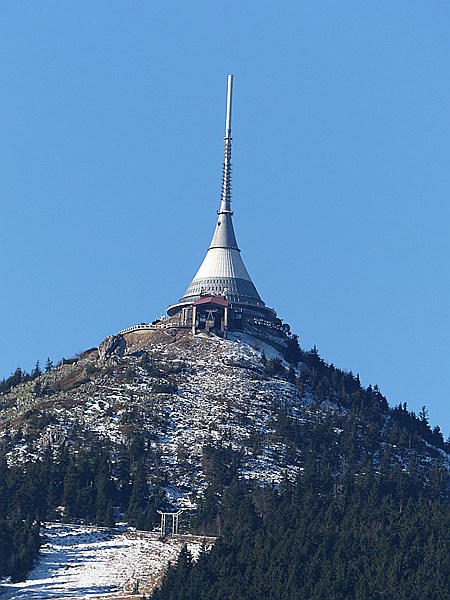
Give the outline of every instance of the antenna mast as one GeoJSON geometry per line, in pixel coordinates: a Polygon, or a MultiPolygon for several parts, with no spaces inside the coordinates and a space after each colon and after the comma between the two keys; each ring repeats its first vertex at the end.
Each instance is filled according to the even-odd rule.
{"type": "Polygon", "coordinates": [[[224,160],[223,167],[222,188],[220,209],[219,213],[232,213],[231,208],[231,158],[232,136],[231,130],[232,108],[233,75],[229,73],[227,80],[227,92],[226,115],[226,124],[224,142],[224,160]]]}

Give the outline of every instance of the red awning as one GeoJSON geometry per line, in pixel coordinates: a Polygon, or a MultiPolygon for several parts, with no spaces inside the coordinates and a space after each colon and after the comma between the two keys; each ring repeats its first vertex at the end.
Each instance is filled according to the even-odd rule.
{"type": "Polygon", "coordinates": [[[195,306],[200,305],[209,304],[213,304],[225,307],[227,307],[229,303],[227,299],[222,296],[203,296],[193,302],[195,306]]]}

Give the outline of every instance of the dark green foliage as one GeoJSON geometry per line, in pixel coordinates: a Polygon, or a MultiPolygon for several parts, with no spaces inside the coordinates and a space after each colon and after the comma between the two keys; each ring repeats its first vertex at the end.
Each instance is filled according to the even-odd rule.
{"type": "MultiPolygon", "coordinates": [[[[9,377],[0,381],[0,394],[7,392],[17,385],[36,379],[42,375],[42,370],[40,366],[40,362],[37,361],[33,370],[29,373],[23,370],[19,367],[15,370],[13,374],[9,377]]],[[[46,368],[47,373],[47,368],[49,359],[47,359],[46,368]]],[[[38,389],[40,390],[39,384],[38,389]]],[[[41,395],[37,393],[36,395],[41,395]]],[[[50,360],[51,366],[52,364],[50,360]]]]}
{"type": "Polygon", "coordinates": [[[18,367],[12,375],[6,379],[3,379],[0,383],[0,393],[9,391],[13,387],[27,380],[28,374],[18,367]]]}
{"type": "Polygon", "coordinates": [[[3,457],[0,457],[0,577],[9,576],[15,581],[21,580],[32,566],[40,544],[39,531],[39,514],[44,508],[46,504],[46,498],[41,495],[41,489],[39,484],[40,474],[40,468],[30,463],[25,469],[16,467],[8,468],[3,457]]]}
{"type": "Polygon", "coordinates": [[[350,477],[337,486],[331,477],[317,473],[314,479],[301,477],[295,485],[290,485],[282,492],[258,488],[251,489],[234,479],[219,504],[222,523],[222,536],[210,553],[204,553],[194,565],[184,556],[169,571],[160,590],[153,593],[152,600],[195,600],[199,598],[230,598],[244,600],[307,600],[340,600],[378,598],[382,600],[447,599],[450,580],[448,549],[450,542],[450,509],[447,501],[439,498],[430,501],[413,477],[398,470],[389,471],[385,476],[374,471],[368,463],[365,475],[350,477]]]}
{"type": "Polygon", "coordinates": [[[240,464],[240,457],[238,453],[230,447],[220,444],[218,445],[207,445],[203,447],[202,465],[205,476],[209,486],[213,488],[215,493],[221,493],[226,486],[230,484],[233,479],[236,475],[240,464]]]}
{"type": "Polygon", "coordinates": [[[0,577],[10,576],[15,580],[23,579],[32,566],[40,544],[39,533],[39,522],[43,520],[52,520],[60,516],[54,512],[56,507],[65,504],[65,515],[68,520],[79,518],[102,525],[114,526],[114,508],[118,495],[114,479],[111,476],[108,454],[99,447],[92,447],[71,456],[64,450],[56,457],[48,453],[39,460],[9,467],[6,464],[4,458],[0,456],[0,577]]]}
{"type": "Polygon", "coordinates": [[[280,376],[282,377],[286,375],[286,370],[283,365],[281,359],[277,357],[266,360],[265,370],[266,374],[270,377],[276,376],[280,376]]]}
{"type": "Polygon", "coordinates": [[[413,412],[407,411],[407,403],[398,405],[390,411],[396,423],[398,423],[406,433],[409,439],[408,443],[417,445],[418,439],[421,438],[427,441],[431,444],[440,448],[450,451],[450,445],[445,443],[442,433],[438,425],[431,430],[428,418],[428,411],[424,405],[418,416],[413,412]]]}
{"type": "Polygon", "coordinates": [[[35,366],[31,374],[31,379],[34,379],[38,377],[42,374],[42,371],[40,367],[40,363],[41,362],[37,361],[35,366]]]}
{"type": "Polygon", "coordinates": [[[160,369],[156,365],[149,354],[147,352],[143,352],[140,363],[142,367],[147,373],[149,375],[153,377],[160,377],[161,373],[160,369]]]}
{"type": "Polygon", "coordinates": [[[291,383],[295,384],[296,382],[296,375],[295,370],[292,365],[291,365],[288,371],[287,378],[287,380],[291,383]]]}
{"type": "Polygon", "coordinates": [[[24,520],[15,518],[5,519],[0,517],[0,577],[10,576],[13,581],[19,581],[25,577],[27,573],[33,565],[34,560],[40,545],[39,531],[40,527],[39,522],[28,519],[24,520]]]}
{"type": "Polygon", "coordinates": [[[65,516],[66,520],[82,519],[87,523],[95,523],[101,525],[106,525],[106,521],[112,522],[112,503],[116,503],[119,494],[116,483],[111,476],[108,454],[100,448],[80,452],[75,456],[70,457],[64,473],[61,503],[65,508],[65,516]]]}
{"type": "MultiPolygon", "coordinates": [[[[424,441],[445,449],[440,429],[430,430],[426,409],[417,417],[403,406],[391,410],[377,386],[362,388],[359,377],[326,364],[314,349],[303,355],[299,380],[288,374],[289,379],[311,394],[318,407],[326,400],[344,408],[344,412],[326,413],[315,419],[293,419],[289,404],[277,403],[273,406],[275,435],[287,445],[288,460],[302,469],[295,484],[287,483],[278,490],[258,487],[227,476],[238,473],[225,467],[231,462],[222,455],[223,449],[207,448],[204,453],[204,467],[209,479],[205,498],[193,523],[197,532],[220,536],[210,553],[204,552],[196,563],[184,559],[169,570],[160,590],[154,591],[153,600],[235,599],[242,600],[367,600],[447,599],[450,586],[450,564],[448,557],[450,537],[449,474],[440,461],[418,464],[425,449],[424,441]]],[[[272,375],[286,377],[282,364],[263,357],[263,366],[272,375]]]]}
{"type": "Polygon", "coordinates": [[[3,379],[0,383],[0,393],[8,392],[10,390],[15,386],[28,381],[32,380],[41,375],[41,371],[39,365],[39,360],[36,364],[35,368],[30,374],[18,367],[12,375],[6,379],[3,379]]]}
{"type": "MultiPolygon", "coordinates": [[[[183,589],[186,581],[192,573],[193,562],[192,556],[185,545],[181,551],[179,556],[171,571],[170,583],[168,583],[169,589],[169,595],[171,591],[178,593],[177,598],[182,599],[193,597],[188,595],[188,591],[183,589]]],[[[152,598],[164,600],[163,599],[167,597],[158,592],[152,598]]],[[[198,595],[197,599],[206,598],[207,596],[198,595]]]]}
{"type": "MultiPolygon", "coordinates": [[[[149,451],[145,436],[131,433],[130,446],[121,448],[113,466],[109,449],[92,440],[86,440],[83,448],[71,453],[64,447],[57,455],[45,453],[40,460],[9,467],[0,453],[0,577],[9,576],[18,580],[25,577],[32,565],[39,547],[39,521],[61,519],[56,507],[64,506],[63,518],[70,522],[79,520],[108,527],[115,526],[115,512],[125,513],[130,524],[140,529],[152,529],[158,521],[157,508],[168,508],[161,483],[157,479],[157,456],[149,451]],[[156,482],[149,486],[148,482],[151,477],[156,482]],[[146,465],[155,465],[154,469],[146,465]]],[[[46,414],[35,411],[29,417],[35,428],[46,424],[46,414]]]]}
{"type": "Polygon", "coordinates": [[[160,379],[152,385],[152,391],[155,393],[173,394],[177,392],[177,388],[176,384],[172,383],[172,382],[160,379]]]}
{"type": "MultiPolygon", "coordinates": [[[[242,455],[225,443],[203,447],[202,466],[207,486],[191,524],[195,533],[221,536],[211,553],[204,551],[196,563],[185,550],[153,598],[303,599],[444,599],[449,581],[448,551],[449,543],[448,471],[442,465],[437,448],[450,450],[438,426],[431,430],[425,406],[417,417],[405,404],[390,409],[377,386],[362,387],[358,376],[324,363],[315,348],[304,353],[293,335],[284,356],[291,368],[286,369],[280,359],[261,358],[265,374],[289,380],[309,401],[303,406],[297,400],[273,402],[269,440],[261,430],[250,431],[249,449],[256,454],[273,441],[274,459],[301,473],[295,485],[287,481],[277,489],[253,487],[239,480],[242,455]],[[338,408],[332,412],[323,408],[330,403],[338,408]]],[[[57,507],[64,506],[64,518],[112,527],[118,513],[139,529],[152,529],[158,519],[156,509],[170,509],[166,502],[167,471],[162,468],[161,449],[154,443],[170,424],[160,395],[177,391],[174,375],[188,368],[182,363],[172,366],[144,352],[139,366],[124,371],[124,380],[138,379],[143,368],[153,379],[144,410],[137,405],[120,419],[126,443],[112,450],[84,437],[82,447],[63,448],[57,455],[49,453],[34,461],[8,468],[0,452],[0,576],[24,577],[34,560],[39,544],[39,521],[60,518],[57,507]]],[[[19,369],[0,385],[0,393],[34,378],[33,394],[43,397],[49,394],[38,363],[30,375],[19,369]]],[[[26,429],[19,434],[26,440],[53,422],[45,410],[33,409],[26,413],[26,429]]],[[[98,368],[79,369],[62,382],[67,389],[78,386],[98,368]]]]}
{"type": "Polygon", "coordinates": [[[300,348],[297,335],[292,335],[288,340],[286,345],[286,349],[284,353],[284,357],[287,362],[291,365],[297,366],[301,359],[302,361],[303,354],[300,348]]]}
{"type": "Polygon", "coordinates": [[[140,362],[141,367],[145,370],[147,374],[157,380],[152,383],[152,391],[155,393],[160,393],[171,394],[177,392],[177,386],[173,381],[167,378],[172,374],[180,372],[187,367],[183,364],[172,366],[164,362],[156,363],[158,362],[145,351],[142,355],[140,362]]]}
{"type": "Polygon", "coordinates": [[[358,375],[339,369],[332,364],[328,364],[319,356],[316,346],[308,352],[301,352],[301,360],[304,365],[300,372],[300,376],[297,382],[300,389],[311,391],[315,400],[319,404],[325,401],[330,401],[349,409],[357,416],[372,426],[379,437],[379,428],[382,424],[384,417],[389,416],[398,426],[396,439],[392,438],[392,444],[405,444],[405,439],[410,448],[423,448],[423,440],[432,445],[450,452],[450,442],[445,442],[442,432],[438,425],[432,429],[429,423],[427,410],[425,405],[417,417],[414,412],[409,412],[406,403],[390,409],[386,399],[381,393],[377,385],[373,386],[369,385],[366,389],[362,387],[358,375]]]}
{"type": "Polygon", "coordinates": [[[138,529],[152,529],[157,523],[159,519],[156,510],[167,508],[165,498],[165,494],[162,488],[159,484],[155,484],[149,488],[148,482],[148,473],[145,463],[141,460],[137,465],[132,475],[132,482],[130,499],[129,499],[126,517],[129,524],[134,526],[138,529]]]}
{"type": "Polygon", "coordinates": [[[222,520],[219,508],[218,501],[222,496],[224,491],[231,483],[236,478],[240,464],[241,458],[237,452],[228,447],[222,445],[214,446],[208,445],[203,448],[202,466],[204,471],[207,484],[204,497],[200,502],[199,510],[193,521],[194,530],[202,534],[219,535],[222,533],[222,520]]]}

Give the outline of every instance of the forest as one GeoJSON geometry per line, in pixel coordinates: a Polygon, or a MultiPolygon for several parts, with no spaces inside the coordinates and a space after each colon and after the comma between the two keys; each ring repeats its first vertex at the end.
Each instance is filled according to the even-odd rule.
{"type": "MultiPolygon", "coordinates": [[[[308,394],[317,408],[317,418],[302,422],[292,418],[288,407],[280,403],[272,405],[276,434],[286,442],[286,462],[297,461],[299,474],[294,481],[288,476],[280,487],[264,487],[239,477],[242,454],[225,441],[204,445],[202,460],[207,486],[196,512],[190,516],[188,531],[219,537],[213,549],[194,562],[187,551],[183,551],[177,563],[171,566],[160,590],[154,591],[153,600],[198,598],[277,599],[425,598],[448,599],[450,530],[449,473],[440,460],[441,453],[450,449],[438,427],[430,428],[425,406],[417,416],[404,404],[390,408],[377,386],[362,387],[358,377],[323,362],[315,348],[304,353],[293,335],[284,356],[292,366],[287,370],[279,359],[260,358],[266,376],[283,378],[297,386],[301,394],[308,394]],[[341,409],[324,415],[319,408],[326,402],[334,402],[341,409]],[[301,361],[305,366],[298,371],[293,368],[301,361]]],[[[8,439],[0,448],[0,577],[22,580],[32,566],[40,546],[39,525],[43,520],[81,521],[111,527],[119,517],[140,529],[152,529],[157,522],[156,508],[170,508],[164,493],[169,474],[161,469],[159,452],[139,423],[139,414],[129,414],[125,443],[113,449],[92,434],[79,444],[68,444],[16,465],[8,461],[8,439]]],[[[4,391],[25,380],[39,380],[38,367],[29,375],[19,369],[1,384],[4,391]]]]}
{"type": "Polygon", "coordinates": [[[450,513],[448,504],[438,492],[425,491],[415,477],[396,471],[377,474],[369,463],[358,478],[348,473],[338,485],[323,466],[318,470],[312,465],[296,483],[279,490],[246,485],[242,480],[234,479],[224,492],[218,504],[212,530],[220,518],[222,535],[210,552],[203,551],[196,563],[186,550],[169,570],[161,588],[153,593],[152,600],[183,600],[232,598],[238,600],[342,600],[375,598],[385,600],[448,600],[450,578],[450,513]]]}
{"type": "MultiPolygon", "coordinates": [[[[220,536],[211,552],[203,551],[195,562],[186,550],[169,569],[161,588],[153,593],[151,600],[181,600],[233,598],[239,600],[366,600],[373,597],[382,600],[448,600],[450,585],[450,529],[449,474],[445,467],[418,465],[427,439],[439,448],[449,450],[439,429],[430,429],[425,406],[419,416],[407,411],[406,404],[390,409],[377,387],[362,389],[358,378],[324,363],[314,349],[301,359],[311,367],[300,375],[298,385],[312,390],[318,403],[337,394],[341,404],[350,410],[344,417],[327,418],[306,429],[288,418],[286,411],[279,407],[278,420],[281,434],[296,448],[301,448],[304,457],[303,468],[295,482],[287,481],[279,490],[238,479],[239,458],[225,449],[211,449],[209,484],[193,525],[197,531],[220,536]],[[336,438],[336,427],[341,434],[336,438]]],[[[277,369],[282,376],[280,363],[267,365],[270,373],[277,369]]]]}

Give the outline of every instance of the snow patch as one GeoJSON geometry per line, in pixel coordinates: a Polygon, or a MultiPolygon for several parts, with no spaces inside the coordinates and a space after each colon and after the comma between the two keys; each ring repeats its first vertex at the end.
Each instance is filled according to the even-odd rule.
{"type": "Polygon", "coordinates": [[[0,588],[0,596],[6,600],[32,600],[82,598],[99,598],[106,596],[135,593],[148,593],[160,580],[169,562],[175,562],[185,542],[194,557],[198,556],[201,546],[201,540],[185,539],[182,535],[162,541],[155,532],[139,532],[125,529],[111,530],[96,527],[56,524],[46,524],[42,532],[46,540],[40,550],[38,562],[26,581],[18,583],[4,583],[0,588]]]}

